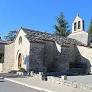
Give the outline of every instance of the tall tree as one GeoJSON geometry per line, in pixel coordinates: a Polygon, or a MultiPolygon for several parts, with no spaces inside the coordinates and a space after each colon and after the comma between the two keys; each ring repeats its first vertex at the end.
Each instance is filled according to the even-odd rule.
{"type": "Polygon", "coordinates": [[[64,15],[61,11],[60,16],[58,16],[56,20],[57,20],[57,24],[54,26],[55,30],[55,34],[57,35],[66,37],[67,36],[70,34],[70,30],[67,29],[69,28],[67,20],[66,20],[64,15]]]}
{"type": "Polygon", "coordinates": [[[88,31],[88,32],[92,37],[92,19],[91,19],[88,31]]]}
{"type": "Polygon", "coordinates": [[[17,32],[18,31],[9,31],[7,35],[5,36],[4,37],[5,40],[9,41],[13,41],[16,36],[17,32]]]}

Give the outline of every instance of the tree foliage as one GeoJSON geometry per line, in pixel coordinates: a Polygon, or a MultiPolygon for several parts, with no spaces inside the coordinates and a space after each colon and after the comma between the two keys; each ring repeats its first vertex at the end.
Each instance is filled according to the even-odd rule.
{"type": "Polygon", "coordinates": [[[16,36],[17,32],[18,31],[9,31],[7,35],[5,36],[4,37],[5,40],[9,41],[13,41],[16,36]]]}
{"type": "Polygon", "coordinates": [[[69,28],[67,20],[66,20],[64,15],[61,11],[60,16],[58,16],[56,20],[57,20],[57,24],[54,26],[55,30],[55,34],[57,35],[66,37],[67,36],[70,34],[70,30],[67,29],[69,28]]]}
{"type": "Polygon", "coordinates": [[[89,34],[92,35],[92,21],[91,19],[88,31],[89,34]]]}

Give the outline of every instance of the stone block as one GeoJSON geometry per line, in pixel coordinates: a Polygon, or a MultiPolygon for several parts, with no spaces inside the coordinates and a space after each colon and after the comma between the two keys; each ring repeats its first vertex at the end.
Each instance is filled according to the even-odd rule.
{"type": "Polygon", "coordinates": [[[67,80],[67,76],[65,75],[64,75],[60,77],[64,80],[67,80]]]}
{"type": "Polygon", "coordinates": [[[34,76],[34,72],[32,70],[30,73],[31,78],[32,77],[34,76]]]}
{"type": "Polygon", "coordinates": [[[17,72],[17,75],[24,75],[23,72],[17,72]]]}

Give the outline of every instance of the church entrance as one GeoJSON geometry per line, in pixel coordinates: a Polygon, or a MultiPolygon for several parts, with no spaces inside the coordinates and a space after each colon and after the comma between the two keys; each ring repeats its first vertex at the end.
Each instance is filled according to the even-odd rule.
{"type": "Polygon", "coordinates": [[[22,57],[21,52],[18,57],[18,68],[20,69],[22,66],[22,57]]]}

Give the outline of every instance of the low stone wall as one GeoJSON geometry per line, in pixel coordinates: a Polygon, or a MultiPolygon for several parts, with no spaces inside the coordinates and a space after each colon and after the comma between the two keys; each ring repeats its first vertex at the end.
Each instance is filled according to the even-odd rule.
{"type": "Polygon", "coordinates": [[[88,85],[80,83],[69,81],[67,80],[67,76],[63,76],[59,77],[48,76],[44,78],[42,77],[42,73],[40,72],[39,74],[35,74],[32,72],[31,71],[30,76],[34,78],[34,79],[38,78],[36,79],[44,80],[52,84],[56,84],[56,85],[61,87],[63,85],[69,86],[75,88],[76,88],[87,91],[92,92],[92,87],[89,87],[88,85]]]}
{"type": "MultiPolygon", "coordinates": [[[[27,74],[28,76],[33,77],[34,80],[39,79],[37,80],[48,82],[52,84],[54,84],[60,87],[63,85],[70,86],[71,87],[80,89],[84,91],[91,92],[92,92],[92,87],[90,87],[90,86],[86,84],[78,83],[75,81],[69,81],[67,80],[67,76],[64,75],[60,77],[46,76],[44,76],[42,72],[40,72],[37,74],[33,73],[35,72],[31,72],[27,74]]],[[[23,77],[23,73],[19,72],[18,75],[22,75],[23,77]]]]}
{"type": "Polygon", "coordinates": [[[92,91],[92,87],[90,87],[87,85],[80,83],[70,81],[66,80],[63,80],[62,77],[60,78],[50,76],[46,79],[48,79],[48,82],[58,84],[59,86],[64,85],[72,87],[77,88],[84,90],[92,91]]]}

